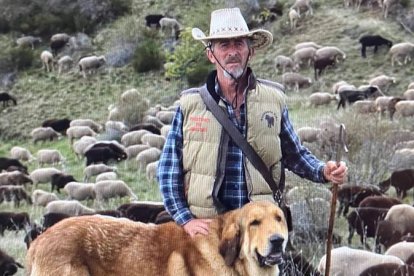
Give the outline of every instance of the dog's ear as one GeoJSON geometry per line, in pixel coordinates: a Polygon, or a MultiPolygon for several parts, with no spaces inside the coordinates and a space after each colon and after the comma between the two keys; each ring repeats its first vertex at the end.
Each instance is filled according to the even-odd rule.
{"type": "Polygon", "coordinates": [[[240,250],[240,240],[241,238],[239,226],[235,223],[231,223],[231,224],[225,226],[223,230],[221,239],[219,249],[220,254],[222,255],[225,261],[225,262],[228,266],[232,266],[234,263],[239,254],[240,250]]]}

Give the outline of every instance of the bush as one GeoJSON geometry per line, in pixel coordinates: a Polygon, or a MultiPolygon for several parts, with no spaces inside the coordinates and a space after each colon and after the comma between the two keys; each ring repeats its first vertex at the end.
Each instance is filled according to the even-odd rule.
{"type": "Polygon", "coordinates": [[[191,86],[197,86],[201,85],[206,82],[207,76],[208,74],[211,69],[211,66],[209,65],[202,65],[192,69],[188,69],[186,73],[187,79],[188,84],[191,86]]]}
{"type": "Polygon", "coordinates": [[[130,10],[131,4],[131,0],[111,0],[111,9],[115,16],[120,16],[126,13],[130,10]]]}
{"type": "Polygon", "coordinates": [[[32,64],[34,59],[33,52],[31,49],[27,48],[13,48],[8,52],[11,61],[14,65],[16,69],[21,70],[30,67],[32,64]]]}
{"type": "Polygon", "coordinates": [[[155,40],[151,39],[147,39],[140,45],[136,48],[133,59],[133,67],[137,73],[147,72],[153,70],[158,70],[162,67],[164,57],[158,44],[155,40]]]}

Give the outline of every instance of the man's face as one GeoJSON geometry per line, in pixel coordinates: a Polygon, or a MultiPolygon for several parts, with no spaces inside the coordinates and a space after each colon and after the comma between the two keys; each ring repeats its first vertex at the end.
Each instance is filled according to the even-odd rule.
{"type": "Polygon", "coordinates": [[[227,72],[233,75],[233,77],[238,78],[243,74],[244,68],[248,60],[249,56],[249,47],[247,38],[235,38],[233,39],[229,39],[217,40],[212,42],[212,48],[213,54],[209,50],[207,54],[211,62],[217,65],[217,60],[226,70],[225,72],[220,66],[216,66],[218,71],[223,71],[224,77],[231,78],[227,72]]]}

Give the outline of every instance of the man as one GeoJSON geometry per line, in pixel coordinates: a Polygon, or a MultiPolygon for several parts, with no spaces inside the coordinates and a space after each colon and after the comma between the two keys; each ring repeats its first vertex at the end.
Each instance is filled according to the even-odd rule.
{"type": "MultiPolygon", "coordinates": [[[[228,116],[269,168],[276,183],[280,181],[285,167],[300,176],[319,183],[331,182],[340,185],[345,179],[347,168],[343,161],[338,165],[333,161],[323,163],[302,146],[290,123],[282,85],[270,81],[257,79],[247,64],[257,50],[262,49],[271,44],[273,38],[271,33],[265,30],[249,31],[246,23],[238,8],[215,10],[211,13],[210,34],[207,38],[201,30],[195,28],[192,32],[194,39],[201,41],[205,45],[208,59],[216,66],[216,70],[210,73],[205,86],[215,101],[227,111],[228,116]]],[[[271,189],[259,172],[254,167],[233,140],[223,143],[224,129],[207,108],[200,95],[201,88],[194,88],[183,92],[180,101],[180,106],[177,111],[159,162],[158,177],[165,207],[174,220],[191,236],[208,233],[209,217],[224,211],[239,208],[250,201],[263,200],[274,201],[271,189]],[[225,167],[217,166],[224,163],[225,167]]]]}

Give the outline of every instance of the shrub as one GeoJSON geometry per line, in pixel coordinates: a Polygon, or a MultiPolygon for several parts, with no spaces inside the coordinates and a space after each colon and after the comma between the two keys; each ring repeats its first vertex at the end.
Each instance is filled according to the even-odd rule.
{"type": "Polygon", "coordinates": [[[130,10],[131,4],[131,0],[111,0],[111,9],[115,16],[119,16],[124,14],[128,12],[130,10]]]}
{"type": "Polygon", "coordinates": [[[16,69],[21,70],[30,67],[32,64],[34,59],[33,52],[31,49],[27,48],[11,48],[9,52],[10,59],[11,61],[14,65],[16,69]]]}
{"type": "Polygon", "coordinates": [[[143,43],[136,48],[133,59],[133,67],[137,73],[147,72],[153,70],[159,70],[163,63],[163,55],[160,48],[155,40],[151,39],[146,39],[143,43]]]}
{"type": "Polygon", "coordinates": [[[186,73],[187,79],[188,84],[191,86],[198,86],[204,83],[206,80],[208,74],[211,69],[211,66],[209,65],[201,65],[197,67],[196,68],[188,69],[186,73]]]}

